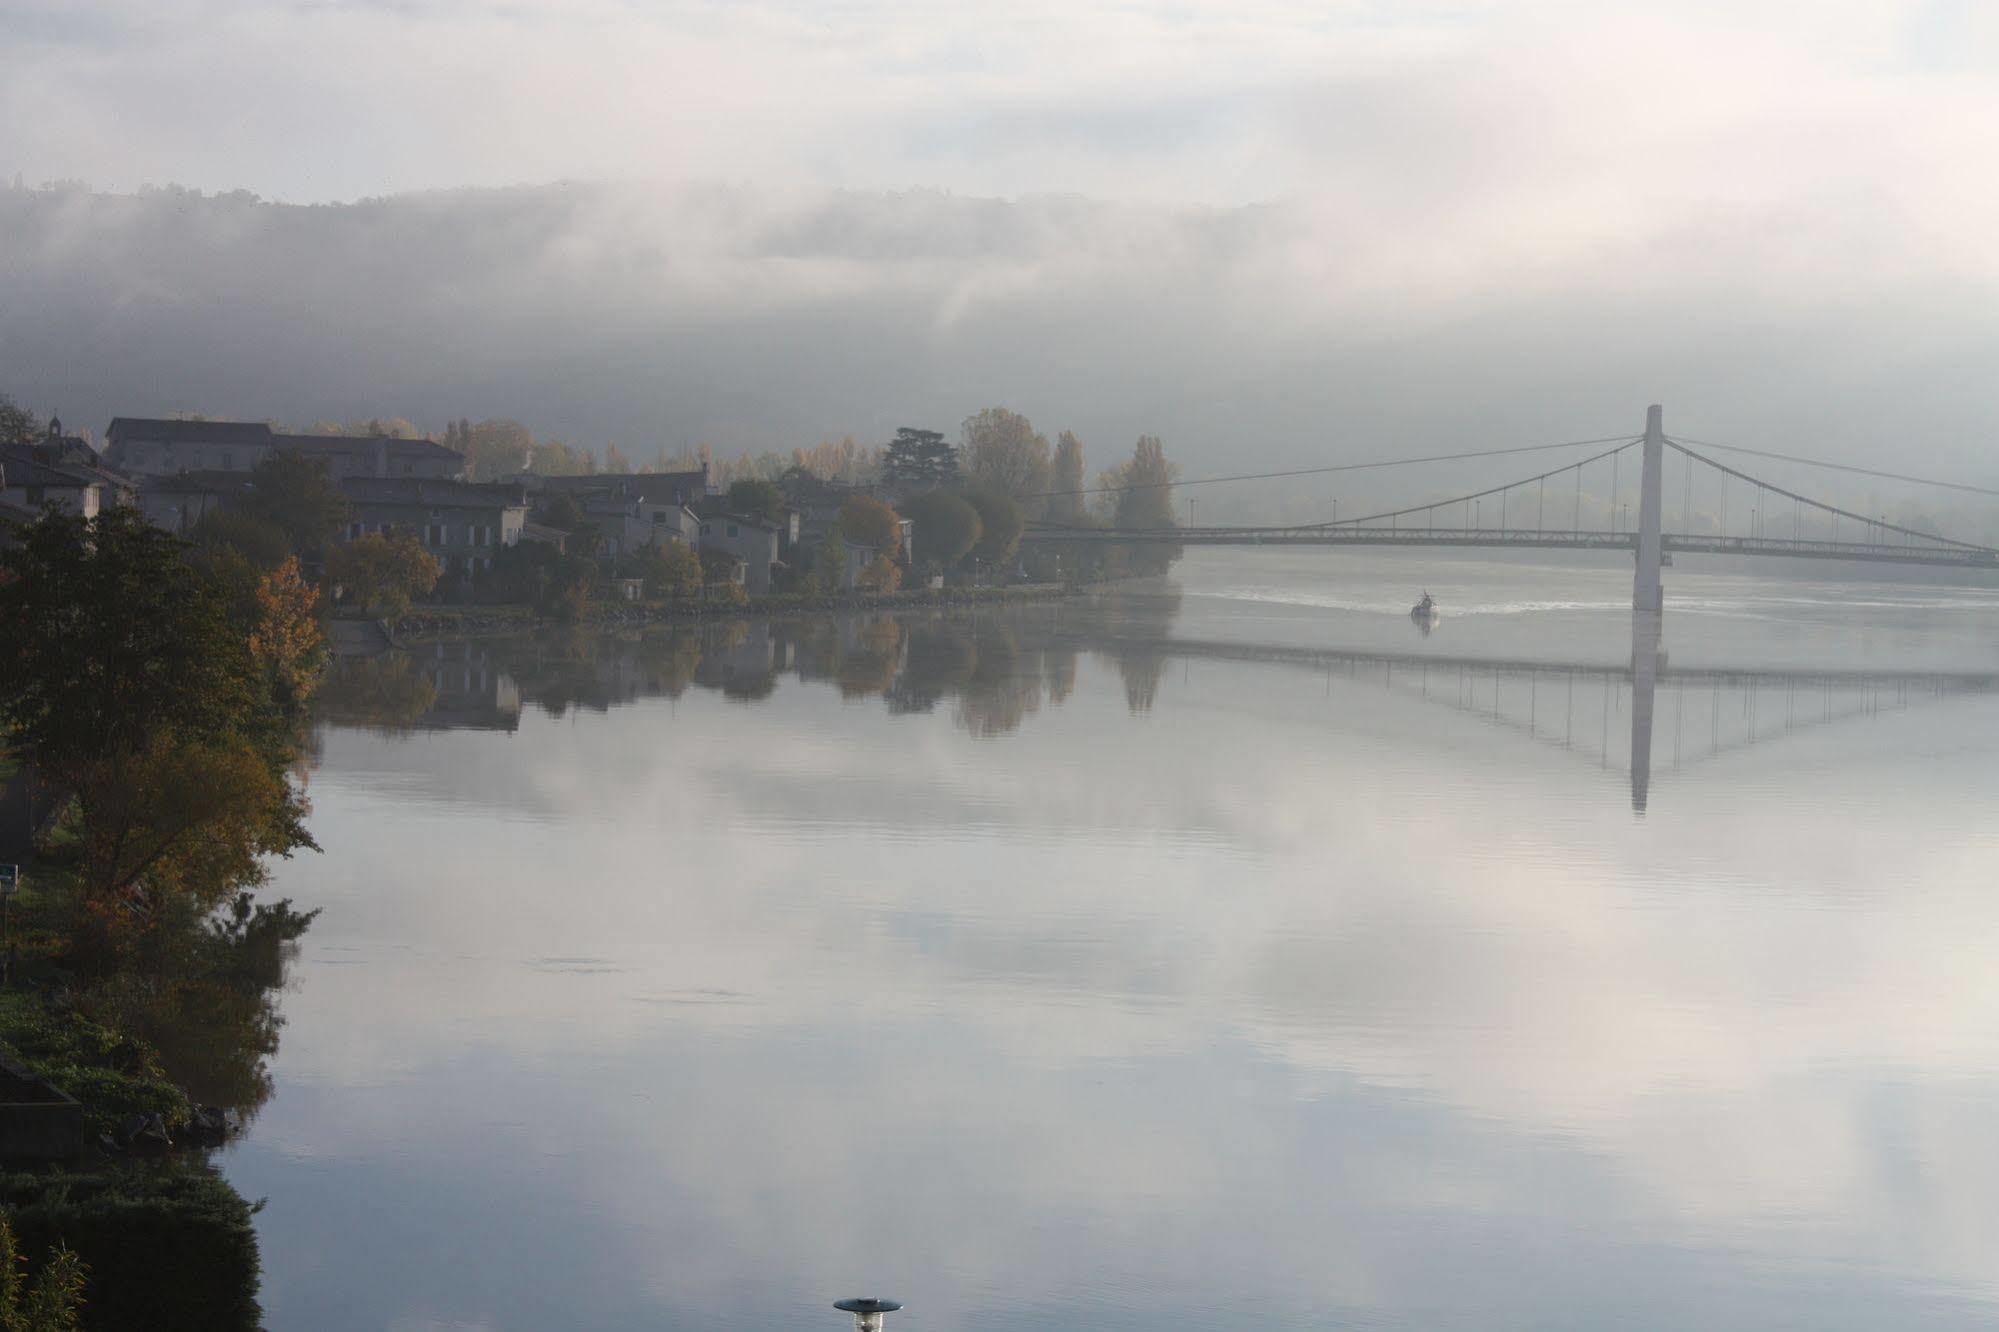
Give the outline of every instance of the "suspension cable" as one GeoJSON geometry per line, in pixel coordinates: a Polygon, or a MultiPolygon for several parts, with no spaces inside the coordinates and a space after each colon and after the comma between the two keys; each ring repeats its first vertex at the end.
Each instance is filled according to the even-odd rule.
{"type": "Polygon", "coordinates": [[[1801,456],[1695,439],[1688,437],[1680,437],[1685,443],[1708,449],[1713,449],[1867,476],[1990,496],[1999,496],[1999,489],[1923,477],[1838,463],[1801,456]]]}
{"type": "Polygon", "coordinates": [[[1987,553],[1999,553],[1993,548],[1904,527],[1818,501],[1756,478],[1698,453],[1669,435],[1664,442],[1678,451],[1729,476],[1733,476],[1757,487],[1834,514],[1857,520],[1868,526],[1910,537],[1962,549],[1987,553]]]}
{"type": "Polygon", "coordinates": [[[1101,486],[1081,489],[1040,492],[1021,496],[1025,499],[1052,498],[1122,492],[1128,490],[1165,489],[1335,473],[1451,461],[1458,461],[1588,446],[1615,442],[1630,437],[1613,436],[1562,442],[1383,460],[1249,474],[1244,474],[1117,486],[1101,486]]]}
{"type": "MultiPolygon", "coordinates": [[[[1316,531],[1357,525],[1375,521],[1392,520],[1408,515],[1470,502],[1586,466],[1619,453],[1640,442],[1637,437],[1624,437],[1617,447],[1547,472],[1476,492],[1438,501],[1349,518],[1313,523],[1251,526],[1231,526],[1225,530],[1245,533],[1316,531]]],[[[1100,529],[1038,523],[1033,526],[1038,531],[1095,531],[1100,529]]],[[[1179,529],[1128,529],[1135,532],[1157,533],[1179,529]]],[[[1531,446],[1539,450],[1559,446],[1545,446],[1531,446]]]]}

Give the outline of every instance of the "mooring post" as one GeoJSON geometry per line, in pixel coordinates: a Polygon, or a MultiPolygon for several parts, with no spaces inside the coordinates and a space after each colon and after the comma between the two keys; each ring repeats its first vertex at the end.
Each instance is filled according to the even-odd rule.
{"type": "Polygon", "coordinates": [[[1661,531],[1663,447],[1662,406],[1653,405],[1648,408],[1647,423],[1642,449],[1641,490],[1633,606],[1634,614],[1662,612],[1662,590],[1660,580],[1662,549],[1661,531]]]}

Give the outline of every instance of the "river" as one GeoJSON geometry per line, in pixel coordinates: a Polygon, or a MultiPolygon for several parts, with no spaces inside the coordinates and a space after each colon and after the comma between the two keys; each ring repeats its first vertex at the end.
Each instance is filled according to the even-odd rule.
{"type": "Polygon", "coordinates": [[[311,790],[320,853],[279,865],[272,891],[320,911],[294,964],[269,1102],[220,1163],[261,1211],[265,1310],[274,1329],[828,1329],[843,1295],[900,1298],[890,1329],[1956,1328],[1999,1322],[1999,964],[1999,590],[1827,579],[1823,570],[1668,569],[1660,671],[1649,701],[1633,695],[1630,563],[1244,549],[1191,552],[1165,585],[1009,610],[704,626],[698,633],[452,646],[364,664],[330,686],[311,790]],[[1405,612],[1426,586],[1445,615],[1426,636],[1405,612]]]}

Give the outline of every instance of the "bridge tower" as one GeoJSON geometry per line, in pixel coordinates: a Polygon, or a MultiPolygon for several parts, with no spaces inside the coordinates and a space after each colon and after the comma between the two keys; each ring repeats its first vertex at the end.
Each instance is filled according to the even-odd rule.
{"type": "Polygon", "coordinates": [[[1662,558],[1663,425],[1661,405],[1651,405],[1648,409],[1646,429],[1642,445],[1642,473],[1633,608],[1634,615],[1649,613],[1656,615],[1664,609],[1660,574],[1662,558]]]}
{"type": "Polygon", "coordinates": [[[1655,690],[1661,659],[1663,592],[1661,581],[1662,546],[1663,434],[1661,405],[1650,405],[1642,448],[1641,492],[1632,621],[1632,805],[1635,812],[1644,813],[1648,799],[1655,690]]]}

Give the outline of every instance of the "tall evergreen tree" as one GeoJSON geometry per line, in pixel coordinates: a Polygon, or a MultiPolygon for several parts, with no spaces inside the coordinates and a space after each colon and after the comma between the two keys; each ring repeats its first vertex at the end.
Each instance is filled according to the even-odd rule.
{"type": "Polygon", "coordinates": [[[886,448],[880,465],[880,476],[884,484],[897,488],[926,489],[955,484],[959,474],[958,450],[937,431],[901,427],[886,448]]]}
{"type": "Polygon", "coordinates": [[[1048,518],[1056,522],[1074,523],[1083,519],[1085,512],[1083,491],[1084,468],[1083,446],[1073,432],[1065,431],[1060,435],[1054,459],[1051,492],[1046,511],[1048,518]]]}

